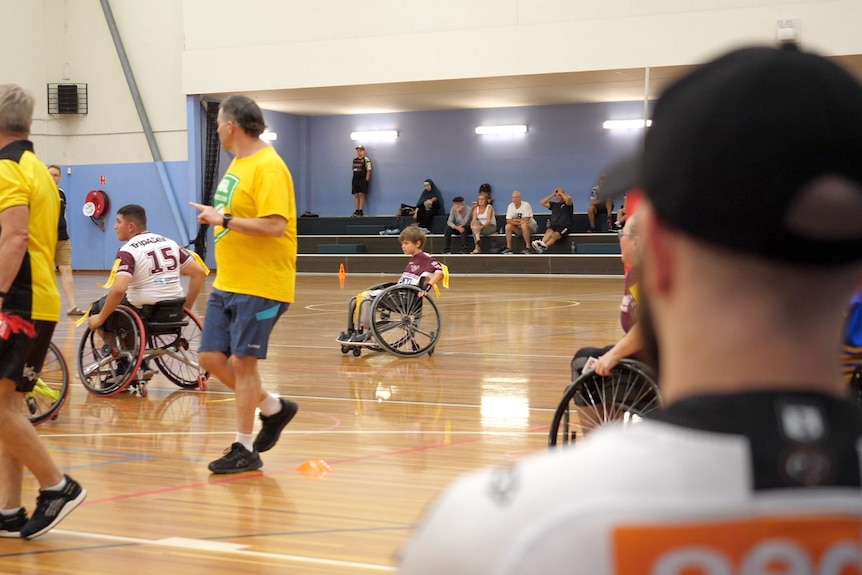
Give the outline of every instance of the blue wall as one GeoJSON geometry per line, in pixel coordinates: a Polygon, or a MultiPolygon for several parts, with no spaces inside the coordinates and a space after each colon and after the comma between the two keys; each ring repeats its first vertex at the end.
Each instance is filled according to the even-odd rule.
{"type": "MultiPolygon", "coordinates": [[[[400,136],[395,141],[363,142],[374,167],[366,213],[372,215],[392,215],[401,202],[414,203],[421,192],[423,179],[431,177],[443,192],[447,205],[453,196],[475,197],[481,182],[490,182],[498,202],[507,201],[515,188],[537,208],[539,200],[559,185],[575,196],[575,211],[586,211],[590,189],[600,173],[618,158],[633,151],[641,144],[642,130],[610,132],[601,128],[604,119],[625,119],[642,117],[643,102],[624,102],[512,108],[322,117],[309,117],[307,163],[301,167],[308,172],[298,189],[300,208],[324,215],[350,215],[354,209],[350,192],[351,166],[355,143],[349,139],[350,131],[398,128],[400,136]],[[528,124],[528,133],[516,136],[477,136],[473,130],[479,124],[528,124]]],[[[286,143],[284,135],[280,133],[276,148],[286,143]]]]}
{"type": "MultiPolygon", "coordinates": [[[[169,208],[155,163],[135,164],[82,165],[72,166],[72,174],[67,174],[67,167],[63,165],[63,177],[59,184],[67,196],[67,218],[73,249],[73,270],[109,270],[120,245],[113,228],[117,209],[126,204],[134,203],[142,205],[147,211],[149,229],[176,239],[181,236],[169,208]],[[104,232],[81,212],[88,192],[96,189],[106,191],[110,198],[110,210],[106,215],[104,232]],[[102,175],[105,179],[105,185],[101,184],[102,175]]],[[[166,162],[165,168],[183,214],[188,217],[186,231],[192,238],[197,234],[193,208],[187,206],[187,202],[194,200],[195,192],[187,190],[187,162],[166,162]]]]}
{"type": "MultiPolygon", "coordinates": [[[[351,131],[398,128],[401,137],[391,142],[362,141],[374,167],[366,215],[390,215],[402,202],[414,203],[422,190],[423,179],[430,178],[441,188],[448,207],[456,194],[474,198],[482,181],[491,183],[499,207],[504,208],[515,188],[541,213],[538,201],[559,185],[575,197],[575,211],[587,210],[589,191],[600,173],[616,160],[640,147],[642,130],[613,132],[602,129],[603,120],[639,118],[643,112],[642,101],[491,109],[312,117],[265,111],[266,124],[279,135],[274,145],[290,168],[296,189],[298,212],[309,211],[325,216],[349,216],[355,209],[350,191],[351,169],[355,143],[348,138],[351,131]],[[480,124],[528,124],[528,133],[515,136],[477,136],[473,130],[480,124]]],[[[116,209],[127,203],[139,203],[147,209],[150,229],[179,240],[180,236],[154,163],[73,166],[73,174],[64,176],[60,184],[69,198],[69,223],[73,246],[73,268],[80,270],[109,270],[120,243],[112,230],[116,209]],[[87,192],[99,188],[109,193],[112,207],[103,232],[80,212],[87,192]],[[99,184],[103,174],[107,183],[99,184]]],[[[201,151],[206,117],[197,97],[188,97],[189,161],[164,163],[190,239],[197,235],[196,211],[186,204],[201,197],[201,151]]],[[[219,160],[219,177],[225,172],[232,156],[222,149],[219,160]]],[[[212,249],[208,249],[207,262],[213,264],[212,249]]]]}

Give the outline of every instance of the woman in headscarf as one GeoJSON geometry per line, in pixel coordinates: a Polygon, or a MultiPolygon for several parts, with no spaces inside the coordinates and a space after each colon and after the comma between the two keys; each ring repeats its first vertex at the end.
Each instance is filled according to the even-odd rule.
{"type": "Polygon", "coordinates": [[[431,178],[424,181],[424,188],[417,203],[413,216],[418,225],[430,231],[434,215],[444,213],[443,198],[442,194],[431,178]]]}

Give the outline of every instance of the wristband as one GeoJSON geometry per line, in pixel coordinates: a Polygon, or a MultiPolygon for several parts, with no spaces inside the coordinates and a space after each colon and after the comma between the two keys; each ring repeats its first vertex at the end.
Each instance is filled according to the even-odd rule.
{"type": "Polygon", "coordinates": [[[2,291],[0,291],[0,298],[6,298],[8,296],[8,292],[2,291]]]}
{"type": "Polygon", "coordinates": [[[433,286],[431,285],[433,284],[426,284],[421,288],[426,294],[429,293],[433,286]]]}

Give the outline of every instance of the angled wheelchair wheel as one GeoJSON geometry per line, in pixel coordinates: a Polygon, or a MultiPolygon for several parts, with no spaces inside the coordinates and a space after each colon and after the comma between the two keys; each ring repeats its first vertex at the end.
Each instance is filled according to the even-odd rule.
{"type": "Polygon", "coordinates": [[[146,358],[153,358],[160,371],[173,383],[184,389],[206,388],[208,373],[201,368],[198,362],[198,349],[200,345],[202,333],[202,322],[190,309],[184,308],[186,314],[185,325],[168,332],[148,334],[148,347],[145,352],[146,358]]]}
{"type": "Polygon", "coordinates": [[[70,377],[66,361],[58,347],[51,341],[33,392],[25,393],[25,412],[31,423],[37,425],[56,419],[66,399],[69,387],[70,377]]]}
{"type": "Polygon", "coordinates": [[[417,286],[396,284],[387,288],[377,295],[372,303],[370,329],[379,346],[385,350],[400,356],[410,357],[433,351],[441,332],[441,318],[436,304],[430,296],[419,297],[420,290],[417,286]]]}
{"type": "Polygon", "coordinates": [[[581,375],[567,387],[552,419],[548,442],[551,447],[573,443],[591,431],[609,423],[635,424],[645,415],[661,406],[655,375],[649,367],[635,360],[624,359],[614,368],[609,376],[603,377],[591,372],[581,375]]]}
{"type": "Polygon", "coordinates": [[[95,332],[87,328],[80,341],[78,353],[78,372],[82,382],[89,392],[96,395],[107,396],[115,395],[127,388],[135,376],[141,364],[144,353],[144,326],[138,314],[128,307],[122,305],[117,307],[102,327],[95,332]]]}

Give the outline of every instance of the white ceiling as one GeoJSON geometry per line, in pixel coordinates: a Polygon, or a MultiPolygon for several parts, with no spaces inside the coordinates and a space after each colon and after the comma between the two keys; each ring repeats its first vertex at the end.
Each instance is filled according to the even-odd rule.
{"type": "MultiPolygon", "coordinates": [[[[242,92],[256,100],[263,109],[310,116],[460,109],[472,109],[622,101],[643,101],[648,84],[648,98],[655,99],[665,86],[678,76],[693,68],[692,66],[671,66],[646,69],[628,69],[433,81],[242,92]]],[[[848,68],[862,81],[862,55],[837,57],[832,59],[848,68]]],[[[203,96],[219,100],[229,93],[212,93],[203,96]]]]}

